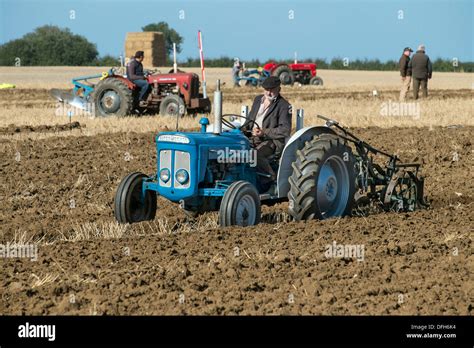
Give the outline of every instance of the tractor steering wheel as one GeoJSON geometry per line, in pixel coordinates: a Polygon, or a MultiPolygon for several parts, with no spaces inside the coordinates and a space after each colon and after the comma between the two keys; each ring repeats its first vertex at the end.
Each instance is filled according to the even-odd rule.
{"type": "Polygon", "coordinates": [[[161,72],[157,69],[148,69],[144,70],[144,76],[147,77],[156,73],[160,73],[161,72]]]}
{"type": "MultiPolygon", "coordinates": [[[[233,114],[223,114],[221,118],[223,124],[232,129],[238,129],[232,122],[224,118],[227,117],[237,117],[242,118],[246,120],[240,127],[239,129],[241,129],[249,124],[251,124],[253,129],[253,126],[255,126],[259,129],[261,129],[260,125],[258,125],[258,123],[253,120],[241,115],[233,114]]],[[[246,132],[251,132],[249,131],[243,131],[246,132]]]]}

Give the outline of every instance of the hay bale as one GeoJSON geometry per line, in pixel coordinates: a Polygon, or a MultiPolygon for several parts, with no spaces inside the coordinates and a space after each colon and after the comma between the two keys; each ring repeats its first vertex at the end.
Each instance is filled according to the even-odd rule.
{"type": "Polygon", "coordinates": [[[143,63],[144,67],[150,68],[151,67],[158,67],[166,65],[166,52],[164,36],[161,32],[130,32],[126,34],[125,49],[125,56],[130,57],[134,56],[135,52],[140,50],[144,51],[145,57],[143,63]]]}

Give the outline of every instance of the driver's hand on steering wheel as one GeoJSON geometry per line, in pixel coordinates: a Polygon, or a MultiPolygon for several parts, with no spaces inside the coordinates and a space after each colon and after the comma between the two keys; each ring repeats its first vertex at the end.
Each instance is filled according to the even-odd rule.
{"type": "Polygon", "coordinates": [[[260,128],[253,128],[252,131],[252,135],[258,137],[262,137],[264,134],[263,130],[260,128]]]}

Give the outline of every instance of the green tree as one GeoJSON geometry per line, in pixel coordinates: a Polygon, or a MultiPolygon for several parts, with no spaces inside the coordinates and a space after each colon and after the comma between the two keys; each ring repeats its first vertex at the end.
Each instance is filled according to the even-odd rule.
{"type": "Polygon", "coordinates": [[[120,66],[120,61],[119,57],[115,57],[110,55],[106,55],[95,59],[92,63],[92,65],[102,66],[111,67],[115,67],[120,66]]]}
{"type": "Polygon", "coordinates": [[[17,58],[20,58],[22,66],[29,66],[33,65],[46,66],[57,65],[78,66],[89,65],[97,58],[98,52],[95,45],[82,36],[74,34],[67,28],[60,28],[56,26],[47,25],[35,29],[34,31],[23,36],[22,38],[10,41],[0,46],[0,65],[14,65],[17,58]]]}
{"type": "Polygon", "coordinates": [[[158,23],[152,23],[142,27],[142,31],[147,32],[154,31],[158,32],[162,32],[164,37],[165,43],[166,53],[167,51],[167,57],[171,56],[173,52],[173,43],[177,44],[176,45],[176,49],[177,53],[181,53],[181,45],[184,39],[181,35],[173,29],[169,27],[168,23],[162,21],[158,23]]]}

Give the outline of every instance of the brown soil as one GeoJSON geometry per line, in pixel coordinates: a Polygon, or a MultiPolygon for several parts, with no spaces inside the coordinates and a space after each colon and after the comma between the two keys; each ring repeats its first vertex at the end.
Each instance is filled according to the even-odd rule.
{"type": "Polygon", "coordinates": [[[0,135],[22,133],[28,133],[32,132],[41,133],[54,133],[76,129],[81,129],[81,125],[78,121],[73,122],[61,125],[47,125],[33,126],[25,125],[19,126],[11,124],[6,127],[0,127],[0,135]]]}
{"type": "Polygon", "coordinates": [[[0,141],[0,243],[5,244],[22,236],[40,241],[37,261],[21,258],[2,258],[0,273],[0,314],[373,314],[473,314],[473,287],[469,272],[473,270],[472,237],[474,191],[472,177],[474,127],[424,129],[355,129],[356,133],[372,144],[390,152],[397,152],[405,161],[423,161],[426,178],[426,192],[431,202],[431,209],[407,214],[385,213],[366,217],[304,222],[277,222],[276,216],[286,211],[286,203],[264,209],[264,223],[255,227],[218,229],[212,226],[216,214],[208,214],[194,222],[189,222],[177,206],[160,199],[157,219],[152,223],[141,223],[126,227],[123,237],[107,239],[92,236],[89,240],[71,241],[81,228],[115,229],[112,207],[114,192],[121,178],[131,171],[154,172],[155,161],[154,134],[123,133],[91,137],[58,137],[41,140],[0,141]],[[326,246],[334,241],[340,244],[363,244],[365,249],[364,261],[325,257],[326,246]]]}

